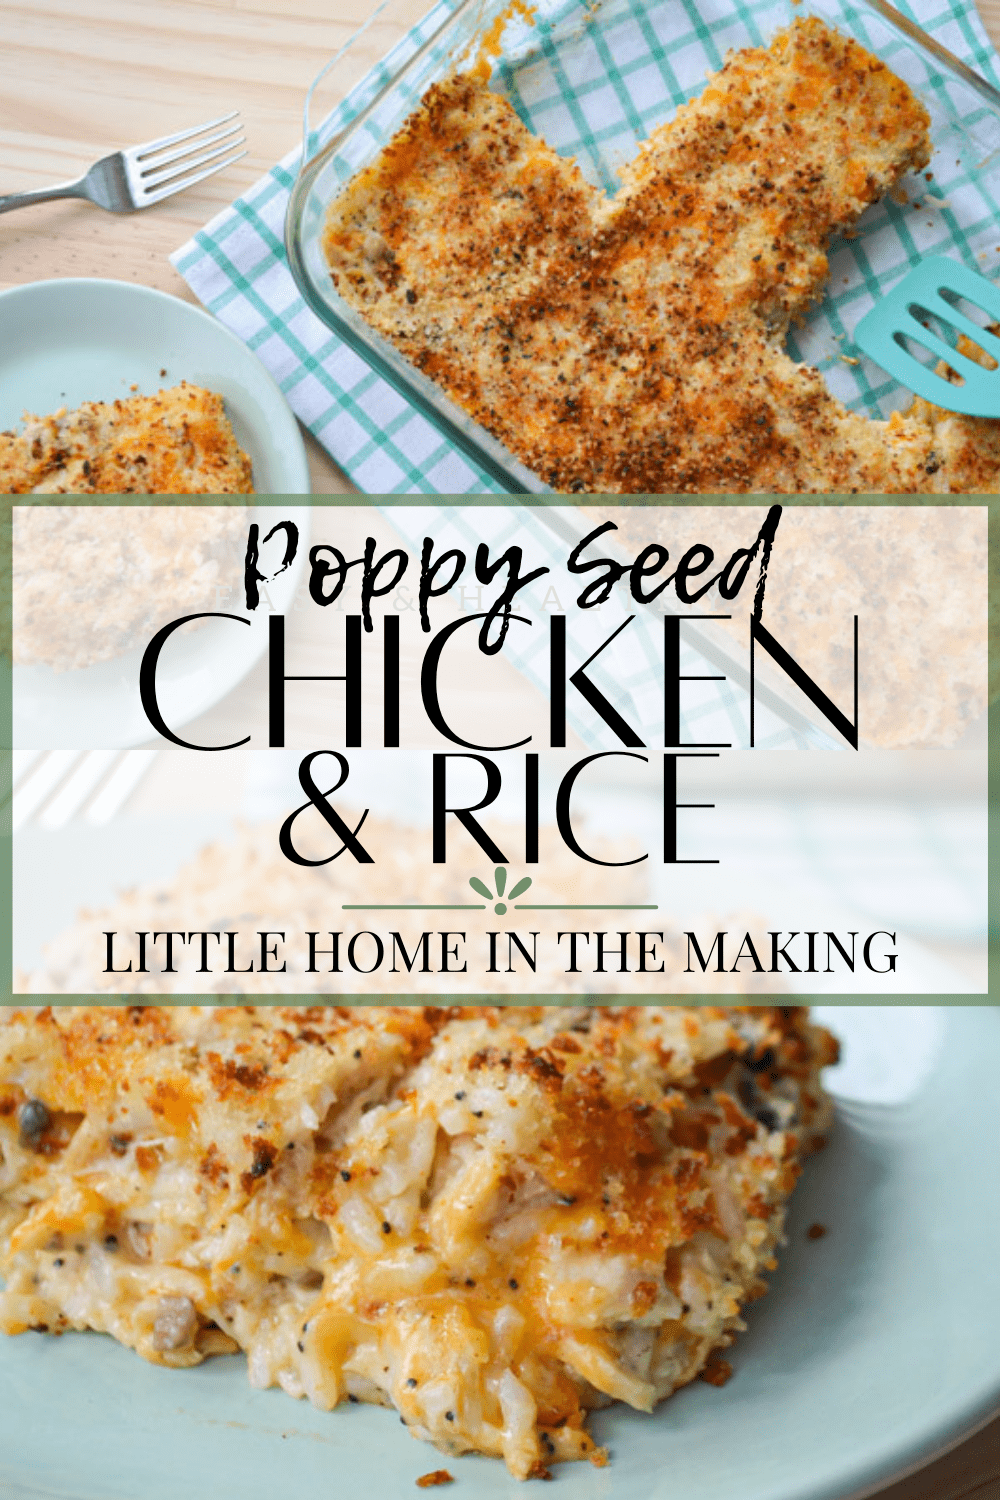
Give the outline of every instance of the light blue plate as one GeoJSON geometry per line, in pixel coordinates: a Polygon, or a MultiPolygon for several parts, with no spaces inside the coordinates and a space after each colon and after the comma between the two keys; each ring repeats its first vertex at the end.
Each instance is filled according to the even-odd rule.
{"type": "MultiPolygon", "coordinates": [[[[793,1201],[788,1244],[768,1296],[749,1311],[749,1329],[730,1353],[735,1375],[723,1390],[696,1381],[648,1417],[616,1407],[596,1417],[595,1434],[612,1449],[612,1464],[602,1472],[582,1463],[558,1468],[551,1493],[579,1500],[840,1500],[866,1492],[928,1458],[985,1420],[1000,1403],[1000,1171],[997,1123],[1000,1017],[991,1007],[922,1012],[854,1008],[822,1014],[848,1037],[847,1065],[843,1071],[838,1125],[827,1150],[810,1163],[793,1201]],[[816,1220],[829,1228],[825,1238],[810,1241],[804,1231],[816,1220]],[[905,1077],[886,1077],[901,1055],[905,1077]]],[[[409,1437],[390,1411],[351,1405],[325,1415],[276,1391],[250,1391],[241,1359],[216,1360],[190,1371],[159,1370],[98,1335],[28,1335],[0,1341],[0,1495],[84,1500],[273,1500],[277,1497],[416,1497],[415,1478],[443,1465],[455,1476],[454,1500],[488,1500],[533,1494],[508,1476],[498,1460],[447,1459],[409,1437]]]]}
{"type": "Polygon", "coordinates": [[[251,459],[256,493],[308,494],[310,486],[307,458],[299,426],[275,380],[245,345],[208,313],[176,297],[142,286],[110,280],[70,278],[14,287],[0,293],[0,430],[18,428],[25,411],[42,416],[89,401],[113,401],[137,393],[148,395],[184,380],[221,394],[238,442],[251,459]]]}

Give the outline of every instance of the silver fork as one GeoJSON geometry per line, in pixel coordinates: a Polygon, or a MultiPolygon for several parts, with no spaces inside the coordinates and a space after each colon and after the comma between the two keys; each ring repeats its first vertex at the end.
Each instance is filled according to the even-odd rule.
{"type": "Polygon", "coordinates": [[[0,214],[34,203],[61,198],[84,198],[112,213],[130,213],[146,207],[198,183],[240,159],[247,152],[236,149],[245,144],[241,124],[230,124],[238,118],[237,110],[203,125],[109,155],[94,164],[82,178],[47,188],[0,196],[0,214]]]}

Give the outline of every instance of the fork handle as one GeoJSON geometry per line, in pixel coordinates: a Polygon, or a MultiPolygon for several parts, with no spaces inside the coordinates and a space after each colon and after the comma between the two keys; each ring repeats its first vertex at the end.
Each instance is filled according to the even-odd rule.
{"type": "Polygon", "coordinates": [[[0,196],[0,214],[36,203],[63,198],[84,198],[88,196],[84,189],[84,178],[44,188],[0,196]]]}

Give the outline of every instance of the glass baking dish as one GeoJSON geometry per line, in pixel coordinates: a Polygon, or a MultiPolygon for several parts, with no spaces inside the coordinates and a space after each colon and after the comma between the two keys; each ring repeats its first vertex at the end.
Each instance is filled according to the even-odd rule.
{"type": "Polygon", "coordinates": [[[484,472],[510,493],[549,493],[549,488],[382,337],[335,290],[323,255],[322,235],[329,204],[353,175],[369,165],[417,107],[429,86],[487,55],[491,64],[490,87],[508,98],[528,126],[562,154],[576,158],[585,178],[613,194],[620,169],[646,137],[700,90],[731,49],[763,45],[797,16],[815,14],[883,59],[919,95],[931,114],[932,176],[906,179],[894,195],[869,209],[851,235],[831,245],[829,293],[787,340],[791,356],[820,368],[832,392],[853,409],[882,417],[909,404],[910,396],[869,362],[845,353],[852,329],[878,296],[926,253],[953,253],[988,273],[1000,264],[1000,92],[883,0],[855,6],[848,0],[540,0],[529,7],[513,0],[442,0],[420,19],[421,0],[386,0],[318,78],[306,102],[303,162],[289,199],[285,235],[290,268],[306,303],[329,327],[484,472]],[[402,37],[314,130],[319,91],[358,77],[359,60],[374,60],[377,40],[402,37]]]}

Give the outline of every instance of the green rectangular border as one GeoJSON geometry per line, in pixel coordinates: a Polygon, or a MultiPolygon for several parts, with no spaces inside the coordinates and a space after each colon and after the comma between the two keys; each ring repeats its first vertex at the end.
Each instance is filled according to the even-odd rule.
{"type": "MultiPolygon", "coordinates": [[[[518,497],[514,500],[490,494],[434,496],[436,504],[471,507],[514,503],[532,508],[559,506],[759,506],[769,503],[808,506],[986,506],[988,513],[988,990],[986,994],[901,996],[853,995],[796,996],[797,1003],[882,1004],[991,1005],[1000,954],[1000,928],[997,910],[996,832],[1000,824],[1000,728],[996,709],[1000,694],[1000,657],[996,646],[1000,615],[1000,497],[983,496],[827,495],[682,495],[518,497]]],[[[6,497],[0,521],[0,645],[2,756],[0,760],[0,897],[5,918],[0,929],[0,972],[3,976],[3,1004],[33,997],[14,997],[12,986],[12,946],[13,844],[11,828],[12,762],[12,505],[246,505],[245,496],[54,496],[6,497]]],[[[496,995],[424,996],[419,1001],[389,994],[372,996],[337,993],[318,1003],[368,1005],[484,1003],[514,1007],[540,1003],[574,1005],[579,997],[533,994],[501,1001],[496,995]]],[[[308,497],[314,507],[428,506],[428,495],[348,495],[308,497]]],[[[285,1005],[296,999],[318,1004],[316,993],[310,995],[262,997],[229,996],[223,1001],[195,993],[156,1001],[172,1005],[231,1004],[244,997],[260,1005],[285,1005]]],[[[710,1005],[732,997],[715,994],[698,997],[664,994],[651,1001],[647,995],[618,995],[601,1002],[610,1006],[678,1001],[685,1004],[710,1005]]],[[[110,1005],[129,1005],[129,997],[101,995],[53,996],[49,1003],[60,1006],[88,1002],[110,1005]]],[[[253,496],[253,504],[277,507],[302,503],[303,496],[253,496]]],[[[759,996],[758,1004],[768,1004],[785,996],[759,996]]]]}

